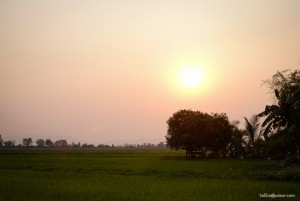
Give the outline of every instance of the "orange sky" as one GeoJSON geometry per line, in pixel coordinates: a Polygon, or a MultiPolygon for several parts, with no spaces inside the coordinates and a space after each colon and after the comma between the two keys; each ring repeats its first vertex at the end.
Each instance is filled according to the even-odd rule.
{"type": "Polygon", "coordinates": [[[135,143],[163,141],[167,129],[166,120],[175,112],[181,109],[191,109],[206,112],[226,112],[231,120],[242,120],[243,116],[248,117],[263,110],[266,104],[271,103],[265,87],[261,87],[262,80],[269,78],[278,70],[289,68],[299,68],[300,52],[300,1],[296,0],[279,1],[273,0],[242,1],[154,0],[149,1],[135,0],[98,0],[55,0],[51,1],[33,0],[0,0],[0,133],[5,140],[20,140],[24,137],[57,139],[67,139],[69,143],[77,141],[97,144],[102,143],[135,143]],[[178,71],[188,65],[195,65],[202,68],[204,80],[202,86],[190,92],[182,87],[178,78],[178,71]]]}

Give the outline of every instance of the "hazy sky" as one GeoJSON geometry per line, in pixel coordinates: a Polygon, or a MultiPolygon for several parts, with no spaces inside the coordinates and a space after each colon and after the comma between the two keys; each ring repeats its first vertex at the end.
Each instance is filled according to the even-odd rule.
{"type": "Polygon", "coordinates": [[[67,138],[68,142],[107,143],[126,143],[157,142],[165,140],[167,128],[166,121],[173,113],[181,109],[191,109],[206,112],[226,112],[231,120],[242,120],[243,116],[248,117],[263,110],[271,101],[265,86],[261,86],[262,80],[269,78],[278,70],[289,68],[299,68],[300,52],[300,0],[207,1],[195,0],[59,0],[0,0],[0,133],[5,140],[15,140],[19,142],[24,137],[58,140],[67,138]],[[199,66],[203,72],[203,84],[195,89],[186,89],[181,85],[178,77],[181,69],[189,65],[199,66]]]}

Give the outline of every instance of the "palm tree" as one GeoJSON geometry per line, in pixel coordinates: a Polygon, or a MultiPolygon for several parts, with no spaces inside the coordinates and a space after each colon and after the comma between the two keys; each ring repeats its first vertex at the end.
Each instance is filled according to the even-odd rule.
{"type": "Polygon", "coordinates": [[[268,136],[268,135],[272,130],[276,131],[275,134],[283,134],[285,133],[290,135],[294,138],[295,144],[296,142],[299,151],[300,139],[300,84],[299,88],[292,91],[283,91],[279,92],[276,88],[275,93],[278,100],[278,105],[266,106],[265,111],[259,114],[260,117],[267,116],[265,120],[263,121],[262,125],[264,128],[264,136],[268,136]],[[284,132],[278,132],[280,131],[286,131],[284,132]]]}
{"type": "Polygon", "coordinates": [[[253,115],[249,120],[245,117],[244,116],[245,122],[245,129],[244,133],[248,142],[248,144],[252,153],[253,151],[255,154],[255,141],[261,137],[259,136],[261,136],[259,131],[260,127],[259,118],[257,115],[253,115]]]}
{"type": "Polygon", "coordinates": [[[281,135],[286,134],[292,137],[296,145],[299,153],[300,149],[300,70],[291,71],[287,70],[285,71],[277,72],[272,78],[272,80],[268,80],[267,83],[274,91],[275,96],[278,101],[278,103],[271,106],[267,105],[264,111],[257,116],[262,117],[266,117],[261,126],[264,128],[264,136],[268,136],[272,132],[276,135],[281,135]]]}
{"type": "Polygon", "coordinates": [[[230,156],[236,158],[240,158],[244,157],[246,151],[245,150],[246,142],[244,139],[244,134],[243,130],[242,130],[238,128],[239,121],[234,121],[236,122],[232,122],[233,128],[232,138],[228,148],[230,153],[230,156]]]}

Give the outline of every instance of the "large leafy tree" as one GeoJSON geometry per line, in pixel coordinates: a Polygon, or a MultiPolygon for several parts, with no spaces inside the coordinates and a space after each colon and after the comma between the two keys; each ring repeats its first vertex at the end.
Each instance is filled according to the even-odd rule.
{"type": "Polygon", "coordinates": [[[272,79],[266,80],[265,82],[274,93],[277,103],[272,105],[267,105],[264,111],[258,115],[261,117],[266,117],[262,124],[265,130],[264,132],[264,136],[268,136],[271,133],[278,134],[282,134],[289,135],[294,141],[299,153],[300,137],[300,70],[286,70],[284,71],[280,71],[273,75],[272,79]]]}
{"type": "Polygon", "coordinates": [[[225,156],[229,142],[231,141],[232,135],[232,125],[229,123],[227,115],[224,113],[211,115],[197,111],[187,110],[180,110],[172,115],[167,122],[168,126],[168,131],[166,136],[167,144],[170,147],[177,150],[181,149],[186,150],[186,155],[190,157],[194,157],[196,155],[205,156],[207,151],[212,151],[216,155],[221,156],[225,156]]]}
{"type": "Polygon", "coordinates": [[[167,136],[166,134],[167,145],[172,148],[176,150],[182,149],[186,150],[186,156],[193,156],[194,151],[202,151],[203,144],[204,146],[207,140],[203,134],[207,132],[210,116],[206,114],[196,111],[188,110],[180,110],[172,115],[167,121],[168,127],[167,136]]]}

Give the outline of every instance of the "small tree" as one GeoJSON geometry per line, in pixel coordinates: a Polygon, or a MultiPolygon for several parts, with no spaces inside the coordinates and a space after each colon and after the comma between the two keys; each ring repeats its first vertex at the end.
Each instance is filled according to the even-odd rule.
{"type": "Polygon", "coordinates": [[[249,119],[248,119],[245,117],[244,116],[245,122],[245,126],[244,135],[246,139],[247,143],[247,147],[246,145],[247,151],[250,155],[251,153],[251,157],[262,157],[262,153],[264,142],[265,141],[261,138],[260,125],[259,120],[259,116],[255,115],[254,115],[249,119]]]}
{"type": "Polygon", "coordinates": [[[31,145],[33,141],[32,142],[32,138],[23,138],[22,144],[28,147],[28,146],[32,146],[31,145]]]}
{"type": "Polygon", "coordinates": [[[54,143],[49,139],[45,139],[47,140],[45,142],[46,146],[50,147],[54,147],[54,143]]]}
{"type": "Polygon", "coordinates": [[[45,141],[43,139],[39,139],[37,140],[36,141],[37,147],[44,147],[45,145],[45,141]]]}
{"type": "Polygon", "coordinates": [[[60,139],[62,140],[57,140],[55,143],[55,147],[64,148],[68,147],[68,144],[66,140],[64,140],[60,139]]]}
{"type": "Polygon", "coordinates": [[[1,135],[0,136],[0,147],[4,146],[3,145],[3,141],[4,142],[1,135]]]}
{"type": "Polygon", "coordinates": [[[5,141],[4,144],[6,147],[14,147],[15,143],[14,141],[5,141]]]}

